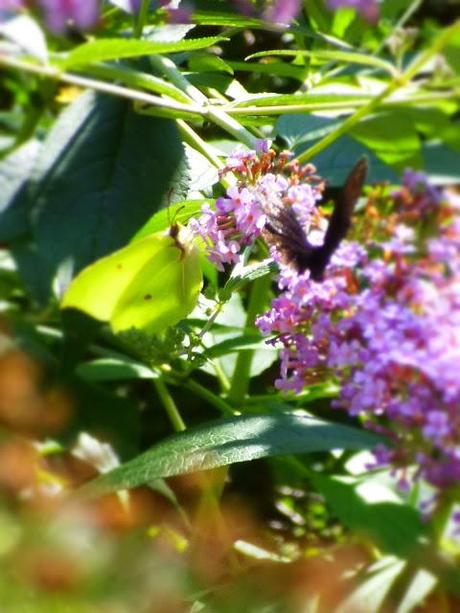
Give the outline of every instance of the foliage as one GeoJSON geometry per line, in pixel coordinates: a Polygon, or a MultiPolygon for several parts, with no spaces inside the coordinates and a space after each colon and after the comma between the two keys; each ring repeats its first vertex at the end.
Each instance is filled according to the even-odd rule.
{"type": "Polygon", "coordinates": [[[175,2],[12,0],[0,4],[0,182],[0,292],[2,311],[0,343],[0,553],[4,570],[0,579],[0,600],[5,610],[236,611],[368,611],[457,610],[459,603],[460,371],[460,224],[459,23],[451,19],[456,2],[347,0],[175,2]],[[361,159],[367,159],[367,187],[346,194],[350,169],[361,159]],[[328,240],[321,267],[312,263],[328,240]]]}

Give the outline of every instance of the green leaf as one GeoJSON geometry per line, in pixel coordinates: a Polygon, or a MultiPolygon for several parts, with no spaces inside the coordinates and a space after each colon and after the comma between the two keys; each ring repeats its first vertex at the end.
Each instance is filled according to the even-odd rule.
{"type": "Polygon", "coordinates": [[[313,50],[315,51],[297,49],[295,50],[281,50],[277,49],[254,53],[245,58],[246,60],[270,56],[279,56],[294,57],[303,56],[312,58],[314,60],[329,62],[333,61],[341,63],[352,64],[356,64],[368,66],[383,70],[393,76],[396,72],[396,68],[390,63],[378,57],[361,53],[336,50],[313,50]]]}
{"type": "Polygon", "coordinates": [[[458,36],[450,41],[449,45],[444,48],[443,52],[448,62],[458,76],[460,72],[460,41],[458,36]]]}
{"type": "Polygon", "coordinates": [[[229,40],[223,37],[215,36],[195,39],[182,40],[171,42],[155,42],[144,40],[125,39],[121,38],[107,39],[100,39],[87,42],[72,50],[67,57],[60,65],[63,69],[67,69],[97,62],[152,55],[184,52],[202,49],[212,46],[220,42],[229,40]]]}
{"type": "Polygon", "coordinates": [[[120,250],[99,260],[82,271],[71,284],[62,301],[62,308],[77,308],[97,319],[110,322],[112,330],[116,333],[134,328],[154,333],[162,333],[169,326],[175,324],[191,312],[195,305],[202,285],[202,276],[199,260],[199,253],[185,229],[181,228],[177,237],[173,237],[170,233],[157,233],[135,242],[120,250]]]}
{"type": "Polygon", "coordinates": [[[282,62],[278,62],[274,61],[265,63],[250,63],[238,61],[229,61],[228,64],[234,71],[240,71],[256,73],[268,74],[272,76],[276,76],[292,78],[296,79],[302,82],[304,81],[307,73],[307,67],[295,66],[282,62]]]}
{"type": "Polygon", "coordinates": [[[79,364],[75,371],[77,375],[88,381],[110,381],[139,379],[152,379],[158,376],[155,372],[143,364],[130,359],[102,358],[79,364]]]}
{"type": "Polygon", "coordinates": [[[225,340],[206,349],[205,354],[210,359],[222,356],[242,350],[255,349],[262,349],[266,351],[268,349],[277,352],[278,350],[271,346],[267,346],[265,343],[266,339],[259,334],[247,334],[225,340]]]}
{"type": "Polygon", "coordinates": [[[134,113],[128,101],[88,92],[78,97],[61,115],[53,127],[40,151],[30,184],[26,205],[31,212],[33,236],[36,248],[46,265],[47,292],[54,276],[59,272],[59,285],[67,285],[72,274],[97,259],[125,245],[139,228],[167,201],[171,186],[179,197],[185,193],[184,152],[174,123],[169,120],[146,117],[134,113]]]}
{"type": "Polygon", "coordinates": [[[270,258],[263,261],[244,266],[240,265],[236,265],[224,287],[220,291],[220,299],[223,301],[227,301],[235,291],[258,278],[277,272],[279,266],[270,258]]]}
{"type": "Polygon", "coordinates": [[[285,140],[289,149],[293,149],[304,143],[314,141],[322,138],[343,123],[343,118],[333,119],[319,115],[301,113],[303,114],[293,114],[280,116],[275,125],[275,133],[285,140]]]}
{"type": "Polygon", "coordinates": [[[36,140],[31,140],[14,151],[0,162],[0,183],[2,187],[0,193],[0,241],[8,242],[29,231],[28,213],[24,196],[32,169],[40,148],[40,143],[36,140]]]}
{"type": "Polygon", "coordinates": [[[366,480],[350,478],[336,478],[312,472],[311,478],[315,487],[325,498],[327,502],[343,523],[352,530],[372,538],[384,551],[403,556],[407,555],[417,544],[425,533],[425,528],[418,511],[406,505],[387,487],[380,485],[376,479],[366,480]]]}
{"type": "Polygon", "coordinates": [[[348,104],[350,109],[355,107],[361,103],[369,102],[370,96],[366,94],[344,93],[345,94],[331,93],[313,93],[304,94],[267,94],[252,96],[245,100],[240,100],[234,104],[234,108],[257,107],[264,106],[268,107],[289,106],[293,107],[293,113],[296,106],[301,106],[306,109],[319,110],[329,110],[337,108],[345,112],[348,104]]]}
{"type": "Polygon", "coordinates": [[[457,565],[438,552],[431,542],[426,542],[428,534],[427,525],[423,523],[419,512],[401,501],[387,488],[378,487],[379,474],[370,478],[356,479],[341,477],[330,477],[309,471],[308,474],[314,486],[325,498],[332,509],[343,523],[352,531],[369,537],[384,551],[409,560],[418,567],[424,568],[443,582],[447,588],[455,594],[460,595],[460,572],[457,565]]]}
{"type": "MultiPolygon", "coordinates": [[[[391,167],[385,164],[367,147],[359,143],[353,138],[347,135],[340,138],[320,153],[312,160],[318,169],[319,173],[327,179],[329,186],[342,186],[353,163],[363,156],[367,156],[369,164],[368,182],[387,181],[399,182],[400,177],[391,167]]],[[[282,115],[278,120],[275,128],[278,135],[285,139],[289,147],[293,149],[298,156],[314,139],[322,137],[331,129],[337,126],[338,119],[304,114],[282,115]]]]}
{"type": "Polygon", "coordinates": [[[94,493],[104,493],[120,489],[136,487],[150,482],[155,479],[178,475],[261,458],[287,454],[306,453],[336,449],[359,449],[373,447],[380,439],[371,433],[346,426],[331,423],[303,415],[290,413],[254,415],[211,422],[170,437],[134,459],[93,482],[89,487],[94,493]]]}
{"type": "Polygon", "coordinates": [[[393,19],[397,17],[406,10],[408,5],[407,0],[384,0],[380,8],[380,12],[382,17],[389,19],[393,19]]]}
{"type": "Polygon", "coordinates": [[[438,141],[432,141],[423,145],[422,150],[422,154],[424,161],[424,168],[431,181],[440,184],[452,184],[460,182],[460,154],[444,144],[438,141]]]}
{"type": "Polygon", "coordinates": [[[421,143],[410,115],[401,110],[397,110],[378,114],[360,123],[351,130],[350,135],[369,148],[381,159],[386,163],[393,166],[400,170],[407,166],[420,167],[421,163],[420,151],[421,143]]]}
{"type": "Polygon", "coordinates": [[[190,179],[189,190],[189,196],[197,193],[201,195],[211,197],[213,193],[213,186],[218,182],[219,178],[218,170],[215,165],[210,162],[209,159],[189,144],[185,143],[184,146],[186,156],[188,171],[190,179]]]}
{"type": "Polygon", "coordinates": [[[195,53],[189,58],[188,65],[190,70],[199,72],[208,71],[226,72],[233,75],[233,69],[229,65],[229,64],[219,57],[208,53],[195,53]]]}
{"type": "MultiPolygon", "coordinates": [[[[215,346],[225,341],[229,341],[234,338],[243,336],[245,332],[247,315],[239,293],[234,292],[225,304],[214,322],[212,328],[204,335],[203,340],[206,349],[211,349],[215,346]]],[[[259,375],[276,361],[278,353],[261,342],[255,352],[254,357],[251,363],[250,376],[254,377],[259,375]]],[[[232,376],[238,356],[233,352],[221,355],[220,362],[222,369],[229,378],[232,376]]],[[[210,363],[205,363],[199,368],[208,374],[215,375],[214,367],[210,363]]],[[[200,306],[202,318],[206,321],[207,317],[205,300],[200,300],[200,306]]],[[[213,308],[212,302],[209,306],[213,308]]],[[[199,314],[195,311],[195,315],[199,314]]]]}

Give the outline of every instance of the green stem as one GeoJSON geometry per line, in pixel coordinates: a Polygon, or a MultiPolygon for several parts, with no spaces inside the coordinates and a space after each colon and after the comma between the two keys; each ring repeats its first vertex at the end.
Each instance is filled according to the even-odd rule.
{"type": "Polygon", "coordinates": [[[135,24],[134,31],[134,37],[139,39],[142,35],[143,29],[146,21],[150,3],[150,0],[142,0],[141,5],[139,11],[138,18],[135,24]]]}
{"type": "Polygon", "coordinates": [[[181,134],[185,142],[189,143],[192,147],[204,156],[212,164],[219,169],[223,168],[224,164],[223,163],[215,152],[214,148],[210,146],[184,121],[179,119],[176,123],[181,134]]]}
{"type": "Polygon", "coordinates": [[[177,113],[195,116],[200,116],[205,114],[204,110],[198,106],[189,105],[152,95],[142,91],[136,90],[118,85],[80,76],[72,73],[65,73],[53,67],[34,64],[11,57],[0,54],[0,65],[16,69],[21,70],[81,87],[143,103],[144,104],[161,108],[177,113]]]}
{"type": "Polygon", "coordinates": [[[223,368],[219,359],[214,359],[209,361],[214,370],[219,381],[222,391],[226,394],[230,391],[230,383],[226,374],[223,368]]]}
{"type": "Polygon", "coordinates": [[[197,88],[190,83],[181,73],[174,62],[168,58],[159,55],[150,57],[152,65],[163,72],[173,84],[189,96],[191,100],[203,106],[203,112],[207,118],[250,148],[254,148],[257,139],[247,130],[225,112],[220,109],[216,109],[211,106],[207,97],[197,88]]]}
{"type": "Polygon", "coordinates": [[[442,541],[448,525],[450,520],[451,515],[453,510],[454,504],[451,500],[442,500],[435,512],[434,516],[431,522],[432,529],[435,543],[437,547],[441,547],[442,541]]]}
{"type": "Polygon", "coordinates": [[[384,48],[388,41],[394,34],[398,29],[403,28],[406,23],[410,18],[418,9],[421,5],[423,0],[413,0],[399,20],[392,29],[390,33],[388,34],[375,51],[374,56],[378,56],[384,48]]]}
{"type": "Polygon", "coordinates": [[[339,138],[350,131],[354,127],[365,117],[371,114],[381,103],[386,98],[399,88],[406,86],[432,58],[457,35],[460,33],[460,22],[458,22],[446,30],[437,38],[429,49],[419,55],[398,78],[393,79],[385,89],[376,97],[345,120],[341,125],[305,151],[298,158],[299,163],[304,163],[325,149],[339,138]]]}
{"type": "Polygon", "coordinates": [[[332,144],[339,138],[347,133],[365,117],[373,112],[387,96],[388,96],[398,87],[398,83],[392,82],[375,98],[369,103],[361,108],[355,113],[349,117],[338,127],[308,149],[298,156],[299,163],[303,163],[309,160],[332,144]]]}
{"type": "Polygon", "coordinates": [[[89,77],[95,77],[104,81],[111,80],[119,83],[136,91],[143,90],[166,96],[181,103],[187,104],[191,101],[182,91],[170,83],[153,75],[135,70],[130,68],[99,63],[85,67],[85,71],[89,77]]]}
{"type": "Polygon", "coordinates": [[[167,387],[161,377],[153,380],[153,383],[158,394],[175,431],[180,432],[186,430],[186,426],[172,397],[167,387]]]}
{"type": "MultiPolygon", "coordinates": [[[[242,107],[234,106],[226,106],[221,109],[231,116],[259,116],[289,114],[296,114],[300,112],[305,112],[326,111],[330,110],[347,112],[352,109],[359,109],[368,104],[374,99],[369,96],[363,96],[358,99],[334,102],[308,102],[296,104],[246,106],[242,107]]],[[[450,90],[434,93],[425,93],[409,96],[405,98],[399,97],[385,101],[380,108],[392,108],[400,106],[405,106],[409,104],[433,104],[445,100],[451,100],[456,95],[455,91],[450,90]]]]}
{"type": "Polygon", "coordinates": [[[183,386],[187,388],[208,402],[216,408],[225,416],[230,417],[234,417],[237,413],[228,403],[205,387],[193,380],[190,379],[183,382],[183,386]]]}
{"type": "MultiPolygon", "coordinates": [[[[249,387],[251,366],[254,354],[254,350],[244,350],[238,352],[235,367],[232,378],[229,394],[229,400],[236,405],[240,405],[244,400],[247,394],[249,387]]],[[[268,293],[272,280],[271,275],[265,275],[256,279],[252,285],[250,294],[244,333],[250,333],[256,330],[255,323],[256,316],[262,312],[266,306],[267,302],[268,293]]]]}
{"type": "Polygon", "coordinates": [[[203,339],[204,335],[208,332],[214,323],[218,316],[222,310],[225,303],[220,301],[215,303],[216,305],[212,313],[200,331],[199,336],[198,334],[199,339],[203,339]]]}

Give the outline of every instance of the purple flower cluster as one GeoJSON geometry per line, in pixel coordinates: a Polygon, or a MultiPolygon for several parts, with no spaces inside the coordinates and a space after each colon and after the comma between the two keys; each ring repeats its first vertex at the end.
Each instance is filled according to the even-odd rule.
{"type": "Polygon", "coordinates": [[[376,0],[328,0],[329,9],[336,10],[343,7],[349,7],[353,8],[365,18],[368,22],[373,23],[377,21],[379,16],[379,9],[376,0]]]}
{"type": "Polygon", "coordinates": [[[65,33],[69,23],[84,31],[90,29],[97,23],[99,16],[99,0],[84,0],[83,2],[79,0],[39,0],[39,4],[44,13],[46,22],[49,29],[54,32],[60,34],[65,33]]]}
{"type": "Polygon", "coordinates": [[[299,391],[311,382],[333,378],[342,385],[336,405],[361,418],[367,426],[389,436],[393,443],[392,448],[380,447],[375,451],[377,465],[390,464],[402,470],[401,484],[405,479],[405,469],[411,465],[417,465],[417,475],[441,489],[460,482],[460,210],[456,201],[430,186],[420,173],[406,172],[401,190],[391,195],[370,197],[364,217],[356,229],[365,242],[344,242],[333,257],[321,284],[308,279],[308,273],[301,275],[282,267],[279,282],[281,293],[273,302],[271,310],[258,319],[257,323],[263,334],[273,334],[282,347],[281,378],[275,383],[280,389],[299,391]]]}
{"type": "Polygon", "coordinates": [[[225,196],[218,198],[214,210],[208,205],[204,205],[200,219],[190,221],[190,228],[204,240],[209,258],[222,271],[225,264],[234,264],[239,262],[243,248],[252,244],[260,236],[266,222],[266,214],[283,206],[292,206],[307,232],[319,223],[316,201],[321,198],[322,184],[316,176],[314,167],[310,165],[302,167],[296,162],[290,161],[290,153],[281,153],[278,157],[269,147],[267,141],[260,141],[256,150],[237,149],[227,159],[227,163],[221,174],[230,183],[225,196]]]}
{"type": "Polygon", "coordinates": [[[289,24],[292,20],[296,18],[299,13],[301,8],[301,4],[300,0],[274,0],[262,2],[256,2],[249,0],[234,0],[235,6],[244,14],[248,15],[261,14],[262,18],[273,23],[282,24],[289,24]],[[262,4],[262,9],[258,6],[262,4]]]}
{"type": "MultiPolygon", "coordinates": [[[[37,0],[37,4],[44,15],[47,27],[53,32],[57,34],[61,34],[65,33],[69,25],[73,25],[82,30],[87,30],[95,26],[99,18],[99,0],[37,0]]],[[[26,6],[25,0],[0,0],[0,18],[8,17],[15,12],[26,6]]]]}

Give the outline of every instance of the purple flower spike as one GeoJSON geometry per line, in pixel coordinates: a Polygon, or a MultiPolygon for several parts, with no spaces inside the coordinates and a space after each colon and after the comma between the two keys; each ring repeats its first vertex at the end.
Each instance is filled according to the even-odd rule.
{"type": "Polygon", "coordinates": [[[269,8],[265,11],[264,16],[267,21],[279,24],[289,24],[292,20],[296,18],[300,11],[300,0],[275,0],[269,8]]]}
{"type": "Polygon", "coordinates": [[[73,25],[84,31],[90,29],[96,25],[99,18],[99,4],[98,0],[84,0],[84,2],[77,0],[39,0],[39,4],[44,12],[47,25],[50,30],[57,34],[61,34],[65,33],[69,25],[73,25]]]}
{"type": "Polygon", "coordinates": [[[278,389],[301,391],[306,385],[332,377],[341,384],[340,396],[333,403],[353,416],[360,416],[370,429],[390,437],[393,447],[379,446],[374,452],[376,466],[393,465],[401,486],[410,487],[405,472],[411,464],[419,467],[413,479],[422,478],[439,490],[460,485],[460,283],[460,210],[455,199],[430,185],[425,176],[419,173],[407,172],[400,190],[379,203],[386,216],[376,216],[378,201],[371,199],[362,222],[364,229],[374,222],[378,231],[369,229],[367,243],[343,242],[331,259],[323,283],[315,283],[305,274],[300,275],[288,267],[282,267],[279,281],[280,295],[273,300],[271,310],[259,317],[256,323],[263,334],[274,336],[269,342],[281,344],[281,375],[275,384],[278,389]],[[373,238],[377,233],[380,238],[378,243],[373,238]]]}
{"type": "Polygon", "coordinates": [[[233,3],[239,11],[245,15],[256,15],[270,22],[281,25],[286,25],[296,18],[300,11],[301,7],[301,0],[271,0],[264,2],[262,8],[257,9],[254,2],[250,0],[233,0],[233,3]]]}
{"type": "Polygon", "coordinates": [[[217,199],[214,212],[208,205],[203,207],[201,217],[190,224],[194,232],[204,240],[210,260],[216,264],[219,270],[223,270],[224,264],[235,264],[239,262],[241,251],[247,246],[252,244],[261,234],[267,221],[267,212],[274,208],[285,206],[291,207],[307,232],[313,224],[316,201],[320,198],[321,189],[311,167],[301,168],[289,162],[290,156],[284,153],[277,158],[268,141],[257,141],[255,150],[236,149],[228,156],[226,166],[221,174],[229,176],[230,185],[225,196],[217,199]]]}

